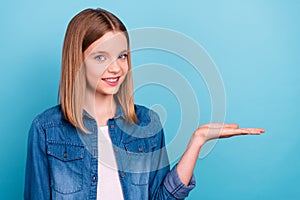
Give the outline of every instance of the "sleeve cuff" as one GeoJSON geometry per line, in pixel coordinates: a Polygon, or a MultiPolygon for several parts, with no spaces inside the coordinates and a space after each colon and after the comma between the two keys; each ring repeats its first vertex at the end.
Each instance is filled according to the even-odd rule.
{"type": "Polygon", "coordinates": [[[171,193],[175,198],[179,199],[183,199],[187,197],[189,193],[196,185],[194,174],[193,174],[189,184],[188,185],[184,185],[181,181],[178,176],[177,169],[176,170],[177,165],[175,165],[172,169],[167,175],[164,181],[164,185],[169,193],[171,193]]]}

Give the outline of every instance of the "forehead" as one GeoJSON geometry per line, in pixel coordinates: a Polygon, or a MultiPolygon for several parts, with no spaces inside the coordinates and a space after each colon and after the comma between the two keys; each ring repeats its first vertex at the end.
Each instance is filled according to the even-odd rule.
{"type": "Polygon", "coordinates": [[[118,54],[123,51],[128,49],[128,45],[126,36],[121,32],[114,32],[110,31],[112,32],[108,32],[105,34],[100,38],[94,42],[86,49],[84,53],[85,55],[86,56],[90,54],[95,53],[100,51],[114,54],[114,53],[118,54]]]}

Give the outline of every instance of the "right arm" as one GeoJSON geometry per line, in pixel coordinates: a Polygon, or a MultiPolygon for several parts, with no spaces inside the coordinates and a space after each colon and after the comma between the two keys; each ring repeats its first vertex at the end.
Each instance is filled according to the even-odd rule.
{"type": "Polygon", "coordinates": [[[46,150],[45,133],[41,127],[37,118],[33,122],[30,129],[28,139],[27,155],[26,166],[25,183],[24,194],[24,200],[48,200],[51,198],[50,189],[50,183],[48,167],[48,163],[46,154],[46,150]]]}

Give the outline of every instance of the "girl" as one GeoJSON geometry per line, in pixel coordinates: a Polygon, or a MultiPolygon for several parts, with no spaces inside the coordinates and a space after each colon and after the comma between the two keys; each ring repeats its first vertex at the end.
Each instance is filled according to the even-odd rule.
{"type": "Polygon", "coordinates": [[[129,39],[125,26],[115,15],[102,9],[86,9],[75,16],[69,24],[66,33],[63,48],[61,78],[59,92],[60,104],[47,110],[35,118],[29,132],[24,199],[56,199],[124,199],[128,200],[147,199],[156,200],[165,199],[184,199],[195,186],[195,179],[193,175],[193,170],[201,148],[208,140],[246,134],[259,134],[265,131],[259,128],[240,128],[235,124],[220,124],[216,123],[203,125],[198,128],[191,137],[190,142],[179,162],[171,170],[165,148],[164,133],[158,115],[153,111],[145,107],[134,104],[129,39]]]}

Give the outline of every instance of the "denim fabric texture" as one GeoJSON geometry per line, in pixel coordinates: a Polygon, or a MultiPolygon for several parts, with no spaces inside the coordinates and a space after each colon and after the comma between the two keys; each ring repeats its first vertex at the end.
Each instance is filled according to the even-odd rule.
{"type": "MultiPolygon", "coordinates": [[[[96,120],[83,110],[83,119],[85,126],[92,134],[87,134],[76,128],[63,118],[60,104],[45,111],[34,119],[29,131],[24,196],[24,200],[46,200],[53,199],[58,200],[63,199],[82,200],[87,199],[92,200],[96,200],[97,196],[97,188],[98,176],[98,130],[96,120]]],[[[170,171],[170,167],[165,146],[164,133],[158,115],[153,111],[143,106],[135,105],[136,114],[139,120],[137,124],[128,124],[125,119],[121,106],[117,106],[117,111],[114,118],[108,120],[108,128],[113,146],[118,168],[119,175],[123,193],[125,200],[159,200],[184,199],[195,186],[195,178],[193,176],[188,186],[184,185],[180,180],[177,173],[176,164],[170,171]]]]}

